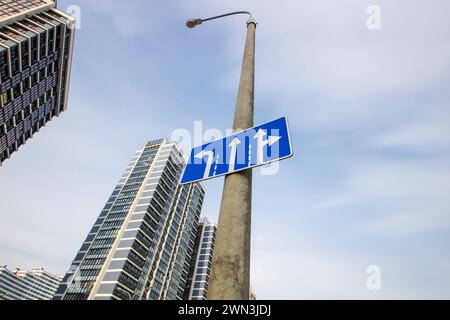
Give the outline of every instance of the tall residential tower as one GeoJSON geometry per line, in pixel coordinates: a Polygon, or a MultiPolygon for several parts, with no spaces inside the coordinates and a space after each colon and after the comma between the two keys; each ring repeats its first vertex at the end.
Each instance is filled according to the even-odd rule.
{"type": "Polygon", "coordinates": [[[51,119],[66,110],[74,39],[74,18],[55,8],[53,0],[0,0],[0,165],[24,144],[51,119]]]}
{"type": "Polygon", "coordinates": [[[200,183],[179,186],[179,180],[186,161],[177,144],[171,143],[164,139],[147,142],[143,149],[136,152],[80,249],[56,294],[54,299],[75,300],[93,299],[98,300],[164,299],[171,300],[183,298],[191,260],[194,250],[194,244],[205,191],[200,183]]]}
{"type": "Polygon", "coordinates": [[[198,229],[195,243],[193,259],[191,261],[191,266],[186,289],[184,299],[189,300],[206,300],[207,298],[209,278],[210,274],[215,241],[217,228],[215,224],[210,223],[207,218],[202,218],[198,229]]]}

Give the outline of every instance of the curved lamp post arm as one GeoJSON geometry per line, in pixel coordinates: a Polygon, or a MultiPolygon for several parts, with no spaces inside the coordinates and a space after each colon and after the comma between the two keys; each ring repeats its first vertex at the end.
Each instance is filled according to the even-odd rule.
{"type": "Polygon", "coordinates": [[[237,12],[233,12],[208,18],[204,19],[196,18],[198,19],[191,19],[186,22],[186,26],[189,28],[193,28],[198,25],[202,24],[204,22],[221,18],[233,15],[242,14],[246,14],[250,17],[249,18],[246,24],[253,23],[256,25],[256,21],[253,17],[251,13],[247,11],[235,11],[237,12]]]}

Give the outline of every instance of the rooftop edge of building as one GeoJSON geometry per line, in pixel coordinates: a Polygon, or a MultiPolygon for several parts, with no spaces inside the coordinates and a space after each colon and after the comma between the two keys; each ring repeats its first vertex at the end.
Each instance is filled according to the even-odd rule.
{"type": "Polygon", "coordinates": [[[0,4],[0,27],[1,27],[10,23],[13,21],[21,19],[25,17],[30,14],[33,14],[50,9],[51,8],[56,8],[56,2],[53,0],[21,0],[17,1],[6,2],[2,1],[0,4]],[[22,7],[18,6],[22,4],[22,7]]]}
{"type": "Polygon", "coordinates": [[[39,268],[36,267],[29,270],[22,269],[17,267],[13,269],[9,269],[8,266],[9,265],[1,265],[0,267],[0,271],[8,271],[8,272],[16,274],[20,272],[23,273],[31,274],[39,272],[41,272],[54,277],[63,279],[61,278],[63,277],[59,274],[54,273],[50,272],[44,268],[41,267],[39,268]]]}

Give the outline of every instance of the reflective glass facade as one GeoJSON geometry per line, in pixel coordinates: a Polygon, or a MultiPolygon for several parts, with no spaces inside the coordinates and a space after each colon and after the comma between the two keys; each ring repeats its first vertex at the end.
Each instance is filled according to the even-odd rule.
{"type": "Polygon", "coordinates": [[[101,213],[80,249],[56,294],[55,299],[77,300],[92,299],[100,300],[121,299],[165,299],[174,300],[183,298],[191,260],[193,254],[196,234],[205,191],[200,183],[196,183],[182,186],[178,184],[185,162],[182,152],[177,145],[162,139],[148,142],[143,149],[136,152],[101,213]]]}
{"type": "Polygon", "coordinates": [[[73,18],[55,8],[53,2],[47,1],[16,1],[0,0],[0,165],[48,122],[54,117],[66,110],[74,36],[73,23],[73,18]]]}

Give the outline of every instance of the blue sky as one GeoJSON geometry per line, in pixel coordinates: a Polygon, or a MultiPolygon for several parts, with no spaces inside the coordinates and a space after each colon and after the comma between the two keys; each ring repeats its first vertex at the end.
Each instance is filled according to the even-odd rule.
{"type": "MultiPolygon", "coordinates": [[[[450,191],[450,26],[448,1],[436,0],[431,7],[427,1],[342,0],[224,1],[167,1],[59,0],[61,9],[73,4],[81,7],[81,28],[77,33],[68,111],[50,123],[0,168],[0,218],[0,263],[22,268],[43,267],[53,272],[64,273],[133,153],[148,140],[170,136],[178,128],[193,130],[195,121],[203,120],[203,128],[228,129],[232,122],[245,34],[245,18],[236,16],[189,30],[184,25],[186,18],[210,16],[236,10],[251,10],[258,21],[255,100],[255,123],[262,123],[286,114],[290,121],[295,157],[280,163],[280,172],[273,176],[262,176],[255,169],[253,199],[252,254],[252,284],[259,299],[352,298],[375,299],[450,298],[450,204],[448,196],[450,191]],[[368,30],[366,9],[374,3],[381,8],[381,30],[368,30]],[[377,264],[381,270],[381,290],[368,290],[366,268],[377,264]]],[[[217,221],[223,177],[205,182],[207,193],[203,214],[217,221]]]]}

